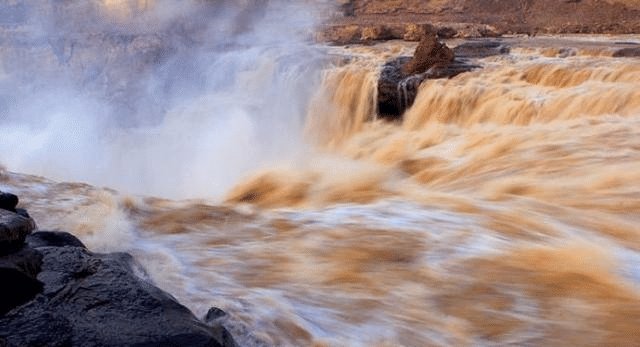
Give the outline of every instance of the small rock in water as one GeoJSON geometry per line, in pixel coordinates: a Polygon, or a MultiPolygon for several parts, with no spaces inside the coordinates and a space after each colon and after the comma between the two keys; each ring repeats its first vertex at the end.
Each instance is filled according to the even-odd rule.
{"type": "Polygon", "coordinates": [[[205,316],[204,321],[208,323],[211,322],[215,321],[216,319],[221,318],[227,315],[224,311],[218,308],[214,307],[211,307],[205,316]]]}
{"type": "Polygon", "coordinates": [[[226,346],[236,346],[235,341],[231,335],[227,330],[223,328],[219,321],[221,318],[227,317],[227,313],[220,309],[216,307],[211,307],[208,311],[203,320],[207,324],[211,325],[215,336],[217,340],[222,342],[226,346]]]}

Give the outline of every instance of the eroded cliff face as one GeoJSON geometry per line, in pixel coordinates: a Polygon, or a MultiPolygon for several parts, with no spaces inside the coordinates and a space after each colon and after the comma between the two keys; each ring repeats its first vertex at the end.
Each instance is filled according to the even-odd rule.
{"type": "Polygon", "coordinates": [[[640,2],[627,0],[569,0],[565,1],[551,0],[525,0],[515,1],[479,0],[340,0],[339,4],[343,14],[342,18],[335,18],[323,29],[322,40],[338,43],[358,43],[376,40],[403,39],[410,41],[417,40],[416,35],[412,35],[413,27],[426,23],[434,24],[445,37],[471,37],[496,36],[501,34],[576,33],[606,33],[627,34],[640,32],[640,2]]]}

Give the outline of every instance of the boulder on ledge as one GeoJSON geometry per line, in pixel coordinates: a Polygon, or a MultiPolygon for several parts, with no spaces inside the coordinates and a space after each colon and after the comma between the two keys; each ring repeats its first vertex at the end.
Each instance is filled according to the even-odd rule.
{"type": "Polygon", "coordinates": [[[412,75],[424,73],[430,68],[437,66],[446,66],[453,62],[454,58],[454,54],[452,50],[443,43],[438,40],[436,33],[432,32],[428,32],[421,39],[412,59],[403,66],[403,73],[406,75],[412,75]]]}

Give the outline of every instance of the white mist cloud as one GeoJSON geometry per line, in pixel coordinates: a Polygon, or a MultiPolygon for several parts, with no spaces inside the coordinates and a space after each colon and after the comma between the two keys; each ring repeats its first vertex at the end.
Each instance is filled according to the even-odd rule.
{"type": "Polygon", "coordinates": [[[132,6],[124,8],[104,7],[106,1],[73,1],[59,2],[51,0],[34,5],[27,1],[0,6],[0,11],[10,18],[1,24],[0,64],[0,162],[10,170],[42,175],[59,180],[77,180],[111,187],[129,192],[178,198],[196,197],[215,198],[250,171],[271,162],[295,157],[304,147],[301,132],[308,100],[317,87],[323,56],[306,40],[315,23],[313,7],[297,2],[256,0],[250,1],[145,1],[118,1],[132,6]]]}

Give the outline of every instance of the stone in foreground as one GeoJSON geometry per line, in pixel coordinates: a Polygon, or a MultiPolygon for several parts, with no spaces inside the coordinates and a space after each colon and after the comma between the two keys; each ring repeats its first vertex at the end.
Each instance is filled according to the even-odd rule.
{"type": "Polygon", "coordinates": [[[31,301],[10,311],[4,316],[0,316],[0,346],[204,346],[235,346],[233,340],[222,326],[209,326],[199,320],[185,307],[180,304],[171,296],[137,276],[141,269],[136,269],[132,257],[126,253],[96,254],[89,251],[72,235],[58,232],[34,233],[27,241],[42,257],[42,267],[36,278],[43,283],[43,292],[31,301]]]}

